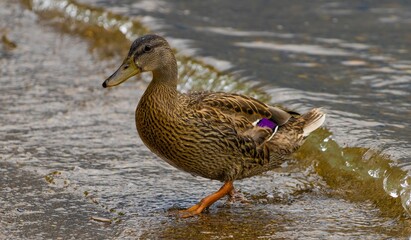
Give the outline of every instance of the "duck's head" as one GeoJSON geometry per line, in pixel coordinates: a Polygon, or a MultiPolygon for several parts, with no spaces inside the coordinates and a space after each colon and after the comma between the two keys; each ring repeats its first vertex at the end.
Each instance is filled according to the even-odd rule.
{"type": "Polygon", "coordinates": [[[120,67],[109,77],[104,81],[102,85],[104,88],[118,85],[130,78],[142,72],[153,72],[153,74],[167,72],[173,71],[178,67],[176,67],[174,55],[169,45],[165,39],[156,35],[146,35],[139,38],[134,41],[131,46],[127,56],[120,67]]]}

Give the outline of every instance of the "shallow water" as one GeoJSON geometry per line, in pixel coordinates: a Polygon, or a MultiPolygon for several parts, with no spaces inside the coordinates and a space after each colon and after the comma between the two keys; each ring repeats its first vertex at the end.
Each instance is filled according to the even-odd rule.
{"type": "Polygon", "coordinates": [[[378,2],[368,5],[351,2],[329,3],[318,1],[302,6],[279,2],[268,8],[264,1],[238,2],[235,8],[227,0],[210,5],[197,1],[176,2],[146,1],[81,1],[85,3],[105,7],[100,9],[70,1],[51,0],[45,1],[23,1],[31,10],[22,11],[17,3],[1,3],[2,34],[17,45],[13,48],[3,40],[0,56],[1,67],[1,160],[9,181],[2,181],[1,211],[6,213],[0,224],[0,230],[10,236],[24,237],[28,233],[39,238],[77,236],[96,239],[103,235],[130,238],[262,238],[404,238],[410,234],[406,212],[410,207],[410,180],[407,176],[410,160],[409,129],[411,81],[408,76],[411,66],[408,60],[410,39],[406,30],[410,17],[410,4],[401,2],[388,5],[378,2]],[[200,217],[191,219],[174,218],[174,210],[191,205],[207,194],[219,188],[220,183],[193,177],[174,169],[156,158],[140,141],[134,127],[134,109],[147,83],[149,76],[109,90],[101,89],[101,82],[118,66],[130,40],[150,29],[163,33],[177,49],[181,78],[180,90],[203,89],[222,90],[246,93],[267,101],[304,111],[313,106],[324,106],[329,115],[326,128],[315,133],[296,156],[296,160],[276,171],[239,182],[235,184],[251,203],[228,205],[221,201],[200,217]],[[12,184],[24,178],[37,179],[25,195],[35,194],[41,196],[34,206],[49,211],[37,211],[29,199],[18,202],[21,192],[12,184]],[[32,228],[55,221],[49,216],[75,218],[70,228],[54,229],[32,228]],[[90,216],[106,217],[114,222],[110,225],[89,221],[90,216]],[[70,215],[60,208],[66,204],[83,210],[70,215]],[[20,217],[20,210],[33,219],[20,217]],[[232,74],[219,71],[230,68],[232,74]],[[61,206],[51,204],[59,199],[61,206]],[[16,224],[24,220],[31,224],[16,224]]]}

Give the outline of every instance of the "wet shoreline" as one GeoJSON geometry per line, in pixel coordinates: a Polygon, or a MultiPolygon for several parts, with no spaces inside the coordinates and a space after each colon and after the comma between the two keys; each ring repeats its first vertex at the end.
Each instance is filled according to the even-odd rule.
{"type": "MultiPolygon", "coordinates": [[[[309,148],[319,148],[340,149],[324,141],[330,133],[325,130],[319,132],[316,139],[311,140],[299,157],[304,162],[259,177],[239,182],[238,186],[253,201],[251,206],[237,204],[229,208],[221,203],[208,214],[199,219],[183,221],[170,217],[168,211],[174,207],[181,208],[196,202],[198,198],[218,187],[218,183],[196,178],[195,183],[191,183],[192,178],[158,161],[142,144],[136,135],[133,119],[135,105],[146,84],[146,80],[130,83],[130,89],[117,89],[105,92],[100,88],[101,82],[117,64],[123,50],[111,46],[106,53],[99,53],[104,45],[87,45],[86,38],[106,35],[95,33],[103,30],[83,28],[79,33],[74,33],[59,27],[58,18],[45,17],[41,21],[32,11],[24,10],[17,3],[2,3],[2,19],[13,19],[4,26],[7,38],[16,44],[15,49],[2,49],[3,63],[7,63],[7,75],[1,79],[10,98],[3,98],[2,103],[6,104],[7,116],[2,119],[7,124],[1,128],[7,133],[3,139],[0,169],[6,169],[9,181],[0,183],[13,195],[38,193],[43,198],[38,205],[50,211],[57,209],[62,211],[53,217],[64,218],[64,211],[60,205],[80,206],[74,214],[67,218],[76,220],[75,228],[65,231],[49,229],[31,233],[39,238],[76,236],[92,239],[98,236],[156,238],[200,237],[206,239],[227,231],[225,236],[246,237],[282,237],[321,236],[360,237],[373,232],[380,233],[374,237],[403,237],[409,234],[405,219],[394,220],[383,214],[365,199],[338,199],[349,195],[337,191],[352,191],[355,184],[344,187],[336,180],[333,187],[333,178],[325,174],[317,175],[318,169],[312,168],[317,149],[311,154],[309,148]],[[21,182],[33,184],[32,192],[19,193],[11,183],[21,182]],[[355,218],[363,229],[350,235],[350,225],[342,221],[355,218]],[[108,225],[89,220],[94,215],[122,221],[108,225]],[[335,223],[343,226],[341,232],[327,230],[334,227],[332,221],[339,218],[342,222],[335,223]],[[301,228],[297,223],[312,220],[311,227],[301,228]],[[356,214],[350,215],[342,209],[333,207],[340,204],[356,214]],[[331,214],[334,218],[330,222],[322,223],[322,217],[331,214]],[[313,214],[323,208],[321,204],[328,206],[322,214],[313,214]],[[50,202],[59,198],[58,205],[49,207],[50,202]],[[31,37],[31,30],[43,37],[31,37]],[[392,227],[393,231],[383,231],[386,226],[392,227]],[[325,224],[325,228],[315,231],[321,224],[325,224]],[[8,84],[11,79],[16,79],[16,83],[8,84]],[[233,219],[235,224],[224,225],[233,219]],[[374,226],[366,225],[366,221],[371,222],[374,226]],[[254,232],[251,226],[261,230],[254,232]],[[216,232],[211,228],[220,226],[216,232]],[[88,226],[83,230],[79,230],[81,226],[88,226]],[[151,227],[152,222],[160,225],[151,227]],[[61,172],[54,177],[53,172],[61,172]],[[167,185],[172,180],[175,185],[167,185]],[[255,226],[256,218],[260,225],[255,226]]],[[[7,235],[23,238],[29,233],[30,225],[13,225],[20,217],[18,212],[26,208],[12,205],[1,210],[9,218],[2,218],[0,229],[10,229],[7,235]]],[[[223,81],[230,82],[232,78],[217,72],[213,73],[204,66],[203,72],[199,63],[189,59],[182,64],[189,66],[190,60],[197,71],[182,81],[182,90],[201,88],[208,83],[197,84],[190,81],[203,73],[208,79],[218,75],[223,81]]],[[[38,215],[30,215],[35,219],[31,222],[37,226],[37,220],[45,226],[56,220],[38,215]]],[[[256,96],[264,97],[259,91],[248,89],[256,96]]],[[[337,171],[333,167],[318,168],[324,171],[337,171]]],[[[14,198],[7,199],[2,196],[1,201],[12,203],[14,198]]],[[[193,71],[182,66],[183,74],[193,71]]],[[[28,207],[31,198],[21,204],[28,207]]],[[[399,202],[395,202],[396,209],[402,209],[399,202]]],[[[361,156],[355,151],[354,157],[361,156]]]]}
{"type": "MultiPolygon", "coordinates": [[[[1,178],[0,185],[1,193],[0,239],[71,239],[75,238],[86,239],[92,239],[113,238],[119,234],[116,230],[118,225],[114,224],[110,226],[90,220],[92,216],[112,219],[117,216],[84,196],[82,192],[71,186],[68,179],[56,177],[54,182],[52,171],[34,167],[30,162],[37,161],[36,157],[44,153],[45,149],[39,141],[38,146],[28,146],[26,137],[35,139],[36,135],[26,136],[29,131],[41,131],[43,123],[47,126],[50,122],[38,123],[38,116],[42,114],[40,103],[26,104],[23,111],[13,111],[13,101],[20,101],[13,96],[21,91],[37,95],[42,93],[41,86],[49,80],[51,84],[56,77],[55,64],[59,63],[63,66],[73,64],[58,50],[65,47],[64,43],[71,43],[81,58],[87,58],[87,48],[85,43],[69,35],[63,36],[55,32],[49,27],[40,24],[37,16],[17,3],[10,1],[0,2],[1,35],[8,39],[14,47],[12,48],[3,43],[0,47],[2,70],[2,93],[9,96],[8,100],[2,99],[2,112],[7,111],[8,115],[12,114],[14,121],[10,122],[2,117],[3,126],[2,133],[2,153],[0,159],[1,178]],[[21,124],[22,119],[28,119],[37,125],[21,124]],[[40,73],[35,71],[36,66],[51,72],[40,73]],[[38,82],[42,77],[45,82],[38,82]],[[50,56],[55,63],[49,61],[50,56]],[[14,85],[9,83],[15,81],[14,85]]],[[[43,107],[54,109],[59,106],[58,102],[67,105],[73,104],[73,99],[66,99],[58,97],[54,100],[50,99],[43,107]]],[[[71,81],[70,77],[76,77],[74,73],[61,81],[71,81]]],[[[55,110],[51,115],[62,114],[55,110]]],[[[51,155],[51,160],[60,156],[51,155]]],[[[67,51],[74,51],[68,47],[67,51]]]]}
{"type": "Polygon", "coordinates": [[[98,217],[109,219],[113,218],[112,214],[89,200],[72,192],[60,187],[54,187],[53,184],[48,184],[43,176],[24,170],[18,165],[11,164],[0,162],[0,169],[2,169],[1,198],[1,210],[2,214],[1,218],[0,229],[3,239],[69,239],[75,238],[86,239],[100,239],[113,238],[118,235],[117,225],[109,225],[92,221],[91,218],[98,217]],[[77,226],[71,230],[71,226],[77,226]]]}

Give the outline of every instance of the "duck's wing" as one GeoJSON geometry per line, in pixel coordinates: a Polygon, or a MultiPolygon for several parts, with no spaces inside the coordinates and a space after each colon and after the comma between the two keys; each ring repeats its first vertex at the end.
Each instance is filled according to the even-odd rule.
{"type": "Polygon", "coordinates": [[[254,98],[238,94],[225,93],[221,92],[197,92],[189,95],[190,103],[188,104],[194,107],[210,107],[215,108],[224,113],[230,115],[234,117],[243,117],[250,121],[250,122],[254,122],[262,118],[272,119],[274,121],[280,126],[284,124],[291,118],[291,114],[277,107],[270,106],[254,98]]]}

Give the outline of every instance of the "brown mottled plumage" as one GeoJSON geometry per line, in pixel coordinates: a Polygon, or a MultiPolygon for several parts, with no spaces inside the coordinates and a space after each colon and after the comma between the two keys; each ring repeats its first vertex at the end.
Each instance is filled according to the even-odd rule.
{"type": "Polygon", "coordinates": [[[253,176],[277,167],[302,145],[304,138],[323,123],[325,116],[319,109],[314,109],[303,115],[299,116],[292,115],[281,109],[273,107],[247,96],[218,92],[203,92],[188,94],[182,94],[177,91],[177,65],[173,52],[165,39],[156,35],[148,35],[138,39],[132,44],[129,54],[119,69],[103,83],[104,87],[114,86],[141,72],[149,71],[153,72],[153,79],[141,99],[136,110],[136,127],[141,138],[147,147],[158,156],[175,167],[192,174],[215,180],[225,181],[225,185],[217,192],[204,199],[198,204],[187,210],[187,216],[197,214],[223,196],[233,191],[232,181],[253,176]],[[276,123],[279,127],[277,132],[272,136],[273,129],[257,126],[252,123],[262,118],[266,118],[276,123]]]}

